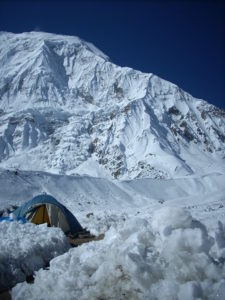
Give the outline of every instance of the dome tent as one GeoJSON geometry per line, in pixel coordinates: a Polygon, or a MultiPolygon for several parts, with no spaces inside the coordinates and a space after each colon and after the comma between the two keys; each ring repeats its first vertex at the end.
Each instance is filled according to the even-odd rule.
{"type": "Polygon", "coordinates": [[[68,233],[75,234],[84,230],[75,217],[65,206],[61,204],[53,197],[44,193],[43,195],[39,195],[30,200],[20,207],[16,209],[13,213],[16,218],[25,218],[29,221],[33,223],[38,224],[46,223],[50,226],[60,227],[67,235],[68,233]]]}

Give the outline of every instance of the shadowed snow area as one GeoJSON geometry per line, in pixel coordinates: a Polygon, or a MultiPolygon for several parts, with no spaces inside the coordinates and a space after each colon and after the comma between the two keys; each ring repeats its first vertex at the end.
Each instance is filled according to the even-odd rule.
{"type": "Polygon", "coordinates": [[[37,226],[30,223],[22,224],[16,221],[12,222],[4,221],[0,223],[0,292],[9,289],[19,282],[25,281],[27,276],[32,275],[34,272],[47,265],[50,260],[58,255],[60,255],[67,251],[70,247],[64,234],[59,228],[48,228],[46,224],[37,226]]]}
{"type": "Polygon", "coordinates": [[[71,250],[67,253],[52,260],[49,270],[41,270],[36,273],[34,284],[30,285],[26,283],[18,284],[12,291],[13,299],[55,299],[162,299],[224,299],[225,287],[224,273],[225,269],[225,229],[221,224],[213,237],[209,235],[206,227],[198,221],[193,219],[190,213],[183,209],[164,207],[154,213],[152,221],[135,217],[124,222],[120,222],[114,226],[107,232],[104,240],[99,242],[93,242],[71,250]]]}

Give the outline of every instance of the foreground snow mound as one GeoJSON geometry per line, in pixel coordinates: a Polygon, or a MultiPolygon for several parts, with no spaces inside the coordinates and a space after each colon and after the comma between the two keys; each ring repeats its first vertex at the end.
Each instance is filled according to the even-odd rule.
{"type": "Polygon", "coordinates": [[[43,267],[53,258],[67,251],[69,248],[65,235],[59,228],[48,228],[46,224],[37,226],[30,223],[22,224],[18,222],[7,222],[5,221],[0,223],[0,291],[10,288],[19,282],[26,280],[26,276],[33,274],[33,272],[43,267]]]}
{"type": "Polygon", "coordinates": [[[214,237],[209,236],[207,229],[202,223],[193,219],[189,212],[179,208],[164,208],[155,212],[151,221],[147,219],[133,218],[117,224],[108,231],[104,240],[99,242],[93,242],[71,250],[67,253],[52,260],[49,270],[41,270],[36,273],[35,281],[33,285],[25,283],[18,284],[12,291],[13,299],[119,299],[207,299],[225,299],[225,228],[221,223],[214,237]]]}

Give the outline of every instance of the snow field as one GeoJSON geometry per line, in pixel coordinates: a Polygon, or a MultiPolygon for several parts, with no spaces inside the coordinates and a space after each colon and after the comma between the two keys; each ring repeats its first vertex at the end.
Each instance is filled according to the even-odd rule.
{"type": "Polygon", "coordinates": [[[26,281],[26,276],[31,275],[36,271],[45,266],[53,258],[66,252],[70,247],[64,234],[59,228],[48,228],[46,224],[37,226],[30,223],[22,224],[16,221],[10,222],[4,221],[0,223],[0,292],[10,288],[19,282],[26,281]]]}
{"type": "Polygon", "coordinates": [[[106,233],[104,240],[85,244],[80,247],[71,249],[66,253],[51,260],[49,270],[39,270],[36,274],[34,284],[30,285],[25,282],[16,285],[12,291],[12,298],[17,300],[22,299],[112,299],[206,299],[225,299],[225,226],[220,222],[214,236],[210,236],[204,224],[192,218],[191,214],[182,208],[170,207],[164,207],[154,212],[152,217],[147,218],[131,217],[126,220],[122,219],[112,226],[106,233]]]}

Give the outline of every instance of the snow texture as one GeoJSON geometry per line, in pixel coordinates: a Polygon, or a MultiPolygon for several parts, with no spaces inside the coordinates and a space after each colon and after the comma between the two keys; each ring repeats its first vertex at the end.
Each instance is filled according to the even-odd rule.
{"type": "Polygon", "coordinates": [[[36,225],[29,223],[23,224],[19,222],[15,221],[10,222],[6,221],[1,221],[0,226],[0,292],[9,289],[19,282],[25,281],[27,276],[32,275],[33,273],[41,268],[46,266],[51,259],[66,252],[70,247],[64,234],[59,228],[48,228],[46,224],[36,226],[36,225]]]}
{"type": "Polygon", "coordinates": [[[51,261],[49,270],[41,270],[36,273],[34,284],[30,285],[26,283],[18,284],[12,291],[12,299],[50,299],[162,299],[178,299],[182,300],[199,299],[225,299],[225,229],[221,224],[215,237],[209,235],[206,227],[200,222],[193,219],[190,213],[182,209],[173,207],[166,207],[155,212],[151,221],[135,217],[114,226],[107,232],[104,240],[99,242],[93,242],[71,250],[63,255],[56,258],[51,261]]]}

